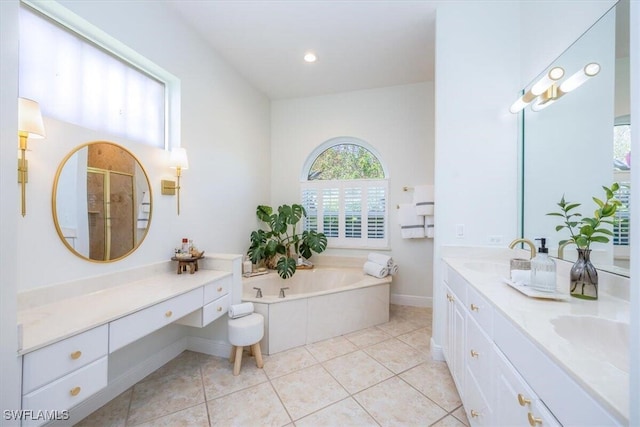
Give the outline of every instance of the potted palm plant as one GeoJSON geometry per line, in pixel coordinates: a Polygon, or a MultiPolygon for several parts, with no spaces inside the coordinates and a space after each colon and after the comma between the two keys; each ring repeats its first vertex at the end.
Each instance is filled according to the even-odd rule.
{"type": "Polygon", "coordinates": [[[614,197],[619,188],[619,183],[613,183],[610,188],[603,186],[605,197],[604,201],[596,197],[592,198],[597,206],[593,217],[585,217],[580,213],[574,210],[580,206],[580,203],[571,203],[566,201],[563,195],[558,205],[561,211],[548,213],[547,215],[561,217],[563,223],[555,227],[557,232],[567,228],[571,238],[559,241],[559,247],[572,243],[576,245],[578,253],[578,259],[571,270],[571,295],[578,298],[595,300],[598,296],[598,280],[597,271],[590,260],[591,244],[595,242],[602,243],[608,243],[613,233],[606,225],[614,225],[614,217],[617,209],[622,203],[614,197]]]}
{"type": "Polygon", "coordinates": [[[256,210],[256,217],[266,225],[266,230],[262,228],[252,232],[250,237],[251,245],[246,253],[254,264],[264,261],[267,267],[276,269],[279,275],[284,279],[291,277],[296,271],[298,256],[308,259],[315,253],[322,253],[327,248],[327,239],[325,235],[309,229],[298,234],[297,226],[301,219],[307,216],[303,206],[297,204],[285,205],[278,206],[276,213],[271,206],[259,205],[256,210]]]}

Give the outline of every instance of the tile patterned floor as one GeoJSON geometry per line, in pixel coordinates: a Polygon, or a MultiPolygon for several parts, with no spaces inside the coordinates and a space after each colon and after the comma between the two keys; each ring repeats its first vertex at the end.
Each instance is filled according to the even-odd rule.
{"type": "Polygon", "coordinates": [[[76,427],[175,426],[195,427],[224,426],[285,426],[308,427],[331,426],[410,426],[463,427],[469,425],[452,379],[444,362],[433,361],[430,356],[431,309],[391,305],[390,321],[376,327],[264,357],[264,369],[257,369],[253,360],[245,353],[240,376],[232,376],[232,366],[227,359],[186,351],[80,422],[76,427]]]}

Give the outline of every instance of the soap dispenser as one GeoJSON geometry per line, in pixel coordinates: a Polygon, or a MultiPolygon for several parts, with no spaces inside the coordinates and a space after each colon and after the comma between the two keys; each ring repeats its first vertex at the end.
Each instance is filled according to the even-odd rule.
{"type": "Polygon", "coordinates": [[[537,238],[540,242],[537,255],[531,260],[531,287],[539,291],[546,292],[556,292],[556,266],[554,260],[548,256],[548,249],[546,246],[546,238],[537,238]]]}

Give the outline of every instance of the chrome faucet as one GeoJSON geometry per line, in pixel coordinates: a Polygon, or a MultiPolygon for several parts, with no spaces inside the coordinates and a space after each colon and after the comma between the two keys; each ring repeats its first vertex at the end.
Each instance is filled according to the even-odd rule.
{"type": "Polygon", "coordinates": [[[575,244],[575,242],[571,240],[569,240],[559,245],[558,250],[558,259],[563,260],[564,253],[564,249],[567,245],[571,244],[575,244]]]}
{"type": "Polygon", "coordinates": [[[279,298],[285,298],[285,293],[284,291],[289,289],[289,287],[282,287],[284,288],[280,288],[279,298]]]}
{"type": "Polygon", "coordinates": [[[515,245],[519,243],[523,243],[527,244],[530,248],[530,259],[534,258],[536,254],[536,248],[534,244],[534,243],[527,239],[521,238],[513,240],[509,245],[509,248],[512,249],[516,246],[515,245]]]}
{"type": "Polygon", "coordinates": [[[261,288],[255,287],[252,288],[255,290],[257,290],[256,297],[257,298],[261,298],[263,297],[261,288]]]}

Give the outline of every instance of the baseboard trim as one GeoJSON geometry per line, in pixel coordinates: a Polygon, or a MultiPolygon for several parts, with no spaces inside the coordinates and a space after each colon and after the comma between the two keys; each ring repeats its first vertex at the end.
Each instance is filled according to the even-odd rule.
{"type": "Polygon", "coordinates": [[[55,422],[46,425],[49,427],[59,427],[68,426],[79,422],[86,417],[109,402],[147,376],[152,373],[187,349],[188,337],[183,337],[141,362],[130,368],[126,372],[114,379],[109,381],[107,387],[103,389],[78,405],[70,409],[70,420],[55,422]]]}
{"type": "Polygon", "coordinates": [[[433,297],[424,297],[408,295],[396,294],[391,294],[390,299],[391,304],[419,307],[433,307],[433,297]]]}
{"type": "Polygon", "coordinates": [[[232,346],[228,343],[219,341],[215,341],[199,337],[187,336],[187,340],[186,349],[192,351],[211,355],[225,358],[229,357],[232,346]]]}
{"type": "Polygon", "coordinates": [[[445,361],[444,354],[443,350],[441,346],[435,343],[433,336],[430,340],[430,349],[433,360],[441,361],[445,361]]]}

